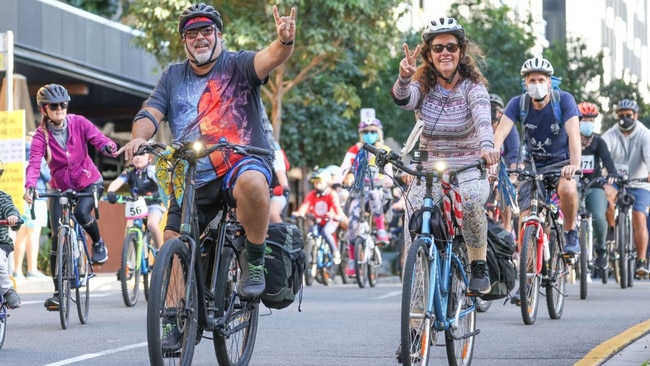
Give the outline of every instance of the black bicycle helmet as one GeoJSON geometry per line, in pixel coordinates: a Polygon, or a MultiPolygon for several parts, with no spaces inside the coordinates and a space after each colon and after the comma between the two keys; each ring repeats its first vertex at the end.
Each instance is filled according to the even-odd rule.
{"type": "Polygon", "coordinates": [[[499,95],[492,93],[489,94],[490,103],[498,105],[500,108],[504,108],[504,103],[502,99],[499,95]]]}
{"type": "MultiPolygon", "coordinates": [[[[204,3],[200,3],[189,6],[179,17],[179,25],[178,29],[180,34],[182,35],[186,25],[192,19],[200,17],[204,17],[213,22],[221,33],[223,29],[223,22],[218,11],[212,6],[204,3]]],[[[196,24],[192,24],[190,29],[191,29],[207,25],[205,21],[196,21],[196,24]]]]}
{"type": "Polygon", "coordinates": [[[635,112],[636,113],[638,113],[638,105],[633,101],[629,99],[622,99],[618,104],[616,108],[616,112],[620,111],[621,110],[631,110],[635,112]]]}
{"type": "Polygon", "coordinates": [[[37,93],[37,104],[40,106],[49,104],[65,102],[69,102],[71,99],[66,89],[62,86],[58,84],[49,84],[40,88],[37,93]]]}
{"type": "Polygon", "coordinates": [[[453,18],[440,18],[431,21],[424,30],[422,34],[422,38],[425,43],[429,42],[436,36],[442,34],[452,34],[458,38],[462,40],[465,36],[465,32],[463,27],[453,18]]]}

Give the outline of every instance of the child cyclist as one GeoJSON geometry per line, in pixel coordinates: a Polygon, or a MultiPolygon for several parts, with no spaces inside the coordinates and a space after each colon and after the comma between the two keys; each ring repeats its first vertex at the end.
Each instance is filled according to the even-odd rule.
{"type": "Polygon", "coordinates": [[[160,223],[166,209],[162,204],[158,191],[158,185],[155,176],[155,167],[151,162],[151,156],[147,154],[133,156],[132,165],[126,168],[108,187],[107,199],[112,204],[117,202],[116,191],[126,182],[133,192],[137,192],[138,195],[146,197],[148,208],[147,227],[154,242],[155,248],[160,249],[163,239],[160,223]]]}
{"type": "MultiPolygon", "coordinates": [[[[0,190],[0,220],[7,220],[7,225],[0,225],[0,291],[6,301],[8,308],[13,309],[20,307],[22,303],[20,298],[16,292],[9,277],[8,266],[8,260],[7,256],[13,251],[13,241],[9,235],[8,227],[12,228],[16,232],[20,227],[19,221],[20,213],[13,203],[11,196],[0,190]]],[[[0,178],[4,170],[0,161],[0,178]]]]}
{"type": "Polygon", "coordinates": [[[322,169],[313,174],[310,180],[314,186],[314,190],[309,192],[296,212],[291,213],[293,217],[303,217],[308,214],[313,215],[315,220],[314,225],[317,225],[320,233],[328,244],[333,255],[333,260],[335,264],[340,264],[341,259],[334,233],[336,232],[340,221],[345,221],[346,218],[341,208],[338,196],[330,187],[331,179],[330,171],[322,169]]]}

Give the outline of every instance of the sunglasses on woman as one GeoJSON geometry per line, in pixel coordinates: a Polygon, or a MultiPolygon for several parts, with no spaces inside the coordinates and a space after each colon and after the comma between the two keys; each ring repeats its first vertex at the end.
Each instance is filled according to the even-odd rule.
{"type": "Polygon", "coordinates": [[[62,102],[60,103],[54,103],[48,104],[48,108],[52,111],[55,111],[59,109],[59,108],[63,109],[67,109],[68,102],[62,102]]]}
{"type": "Polygon", "coordinates": [[[440,53],[446,48],[448,52],[453,53],[457,51],[459,47],[458,44],[452,43],[450,43],[445,45],[439,44],[434,44],[430,47],[434,53],[440,53]]]}

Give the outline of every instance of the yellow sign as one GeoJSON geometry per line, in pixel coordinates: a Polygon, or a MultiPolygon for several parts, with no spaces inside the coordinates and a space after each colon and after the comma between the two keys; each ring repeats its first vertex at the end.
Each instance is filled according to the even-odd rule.
{"type": "Polygon", "coordinates": [[[25,166],[26,157],[25,154],[25,110],[8,111],[0,111],[0,159],[4,165],[4,172],[0,180],[0,189],[11,195],[14,203],[17,207],[22,207],[22,197],[24,192],[25,166]]]}

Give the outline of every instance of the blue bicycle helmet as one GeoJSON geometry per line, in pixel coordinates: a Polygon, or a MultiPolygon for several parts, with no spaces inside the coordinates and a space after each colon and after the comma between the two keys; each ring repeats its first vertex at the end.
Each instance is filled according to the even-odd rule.
{"type": "Polygon", "coordinates": [[[51,104],[66,102],[69,102],[71,99],[66,89],[62,86],[58,84],[49,84],[42,87],[38,90],[36,95],[37,103],[40,106],[51,104]]]}
{"type": "Polygon", "coordinates": [[[617,106],[616,111],[617,112],[621,110],[631,110],[635,112],[633,113],[638,113],[638,105],[633,101],[629,99],[624,99],[619,102],[617,106]]]}

